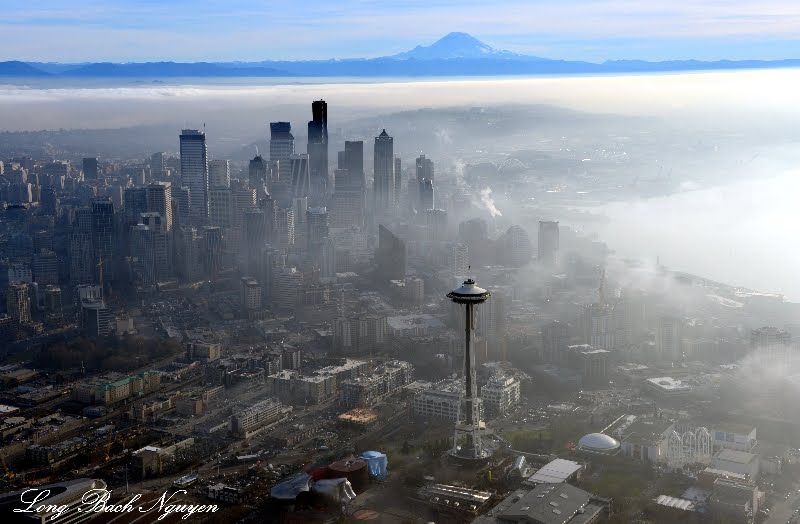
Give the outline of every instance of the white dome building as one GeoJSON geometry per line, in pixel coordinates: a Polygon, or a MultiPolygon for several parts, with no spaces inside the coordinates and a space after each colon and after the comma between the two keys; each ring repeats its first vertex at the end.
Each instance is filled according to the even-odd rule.
{"type": "Polygon", "coordinates": [[[591,433],[582,437],[578,443],[578,449],[584,451],[595,453],[608,454],[615,454],[620,448],[620,442],[613,437],[600,433],[591,433]]]}

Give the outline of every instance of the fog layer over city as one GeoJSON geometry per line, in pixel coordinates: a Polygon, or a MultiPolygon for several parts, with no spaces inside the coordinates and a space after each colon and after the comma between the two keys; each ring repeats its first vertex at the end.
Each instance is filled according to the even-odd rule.
{"type": "MultiPolygon", "coordinates": [[[[123,132],[116,129],[145,125],[151,130],[125,150],[122,146],[114,150],[121,158],[159,149],[177,150],[177,129],[206,125],[211,157],[247,158],[266,143],[268,121],[305,122],[308,100],[324,98],[330,106],[331,141],[371,139],[385,126],[395,137],[396,151],[406,155],[425,153],[437,161],[437,174],[475,190],[474,208],[495,219],[496,232],[516,223],[533,233],[538,219],[557,219],[580,230],[598,233],[598,238],[624,256],[658,259],[664,265],[727,283],[785,295],[800,301],[800,283],[792,274],[800,262],[800,249],[788,241],[799,218],[792,198],[800,188],[792,168],[798,162],[798,108],[791,106],[792,89],[800,80],[800,71],[785,71],[559,78],[553,77],[478,80],[354,82],[339,79],[324,83],[268,85],[248,82],[178,85],[141,83],[124,86],[75,85],[68,87],[38,85],[0,86],[0,111],[6,132],[48,129],[112,129],[84,140],[98,145],[71,146],[73,153],[110,155],[104,141],[123,132]]],[[[297,126],[298,143],[305,142],[303,125],[297,126]]]]}

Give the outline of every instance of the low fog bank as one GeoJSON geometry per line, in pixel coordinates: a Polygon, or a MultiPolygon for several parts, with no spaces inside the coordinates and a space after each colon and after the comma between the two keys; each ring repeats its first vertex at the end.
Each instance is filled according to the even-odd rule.
{"type": "Polygon", "coordinates": [[[603,211],[609,220],[596,228],[597,234],[621,255],[658,257],[661,263],[673,269],[686,271],[719,281],[761,291],[784,294],[788,300],[800,302],[800,281],[797,277],[797,269],[800,265],[800,245],[794,241],[800,221],[800,210],[797,205],[797,196],[800,192],[800,171],[793,171],[778,176],[737,182],[704,189],[680,192],[661,197],[613,203],[603,207],[603,211]]]}

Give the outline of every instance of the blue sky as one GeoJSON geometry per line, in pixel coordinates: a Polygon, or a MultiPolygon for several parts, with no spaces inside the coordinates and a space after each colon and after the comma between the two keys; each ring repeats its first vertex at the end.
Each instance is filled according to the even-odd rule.
{"type": "Polygon", "coordinates": [[[55,0],[2,0],[0,60],[58,61],[227,60],[307,59],[381,56],[400,52],[420,44],[429,44],[450,31],[465,31],[497,48],[552,58],[597,61],[626,58],[656,60],[694,58],[701,59],[800,58],[800,0],[509,0],[501,3],[481,0],[55,0]]]}

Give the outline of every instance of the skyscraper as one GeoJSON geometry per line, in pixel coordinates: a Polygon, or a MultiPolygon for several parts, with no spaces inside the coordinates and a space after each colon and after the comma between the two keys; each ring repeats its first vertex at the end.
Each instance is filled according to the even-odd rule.
{"type": "Polygon", "coordinates": [[[424,211],[434,209],[435,202],[433,180],[425,178],[420,184],[420,211],[424,211]]]}
{"type": "Polygon", "coordinates": [[[401,198],[402,188],[402,166],[400,157],[394,157],[394,200],[394,206],[399,207],[401,198]]]}
{"type": "Polygon", "coordinates": [[[270,172],[267,161],[261,156],[257,154],[249,163],[248,177],[249,179],[249,187],[257,190],[259,199],[263,198],[268,194],[269,190],[270,177],[268,176],[270,172]]]}
{"type": "Polygon", "coordinates": [[[394,234],[383,225],[379,225],[379,230],[378,237],[379,241],[378,248],[376,252],[377,272],[382,284],[389,280],[404,280],[406,275],[406,247],[405,242],[394,234]]]}
{"type": "Polygon", "coordinates": [[[25,283],[18,282],[10,284],[6,293],[6,310],[14,322],[22,324],[31,322],[31,302],[29,290],[29,284],[25,283]]]}
{"type": "Polygon", "coordinates": [[[159,213],[163,220],[164,228],[164,232],[169,235],[172,231],[173,227],[172,198],[172,187],[170,182],[155,182],[148,185],[146,189],[147,209],[145,211],[159,213]]]}
{"type": "Polygon", "coordinates": [[[75,218],[70,235],[70,280],[73,285],[93,284],[95,281],[94,255],[92,225],[92,208],[78,208],[75,213],[75,218]]]}
{"type": "Polygon", "coordinates": [[[353,180],[358,180],[358,184],[361,188],[365,186],[364,173],[364,165],[363,141],[345,141],[344,160],[344,167],[349,173],[353,180]]]}
{"type": "Polygon", "coordinates": [[[125,218],[127,223],[132,224],[137,223],[140,214],[148,211],[148,200],[147,189],[145,188],[130,187],[125,189],[123,197],[125,218]]]}
{"type": "Polygon", "coordinates": [[[344,228],[355,226],[360,227],[364,226],[364,218],[366,209],[365,194],[366,186],[363,168],[363,141],[346,141],[345,149],[339,156],[340,164],[345,167],[335,170],[335,188],[333,197],[331,222],[333,227],[344,228]]]}
{"type": "Polygon", "coordinates": [[[220,160],[218,159],[209,161],[209,165],[208,169],[209,173],[209,188],[218,187],[230,187],[231,182],[230,169],[230,160],[220,160]]]}
{"type": "Polygon", "coordinates": [[[113,204],[110,199],[99,198],[92,201],[92,240],[94,251],[94,261],[97,277],[97,281],[101,286],[114,280],[114,213],[113,204]]]}
{"type": "Polygon", "coordinates": [[[189,218],[197,222],[203,222],[208,216],[208,190],[209,184],[207,150],[205,132],[185,128],[180,136],[180,160],[182,185],[189,188],[189,218]]]}
{"type": "Polygon", "coordinates": [[[277,245],[283,248],[293,247],[295,242],[295,221],[294,210],[291,208],[280,208],[275,210],[275,229],[277,245]]]}
{"type": "Polygon", "coordinates": [[[289,159],[291,169],[292,193],[292,198],[305,197],[310,197],[310,191],[309,155],[305,154],[294,154],[289,159]]]}
{"type": "Polygon", "coordinates": [[[549,264],[553,264],[557,262],[559,246],[559,223],[556,221],[540,221],[538,232],[538,260],[542,263],[549,264]]]}
{"type": "Polygon", "coordinates": [[[373,187],[375,202],[375,214],[386,214],[391,212],[395,204],[395,196],[394,198],[395,184],[393,138],[387,134],[385,129],[375,138],[374,149],[374,183],[373,187]]]}
{"type": "Polygon", "coordinates": [[[434,180],[434,165],[432,160],[428,158],[424,155],[422,155],[416,159],[416,175],[417,181],[421,183],[423,180],[427,179],[434,180]]]}
{"type": "Polygon", "coordinates": [[[98,176],[98,159],[95,157],[91,157],[87,158],[83,158],[82,163],[83,170],[84,176],[84,180],[97,180],[98,176]]]}
{"type": "Polygon", "coordinates": [[[283,179],[287,179],[291,173],[291,169],[289,161],[290,157],[295,153],[294,138],[291,132],[291,124],[288,122],[274,122],[270,124],[270,161],[279,161],[279,178],[283,179]]]}
{"type": "Polygon", "coordinates": [[[327,238],[329,233],[329,217],[326,207],[312,207],[307,210],[306,215],[306,221],[307,229],[306,240],[309,253],[313,260],[319,261],[321,254],[322,245],[327,238]]]}
{"type": "Polygon", "coordinates": [[[309,156],[309,166],[312,203],[316,205],[322,202],[327,194],[329,177],[328,172],[328,142],[327,119],[327,105],[325,101],[319,100],[312,103],[312,120],[308,122],[308,143],[307,152],[309,156]]]}
{"type": "Polygon", "coordinates": [[[424,154],[416,159],[416,176],[418,191],[418,211],[423,211],[434,208],[434,165],[432,160],[427,158],[424,154]]]}
{"type": "Polygon", "coordinates": [[[162,181],[166,176],[166,156],[164,152],[159,152],[152,154],[149,161],[151,181],[162,181]]]}

